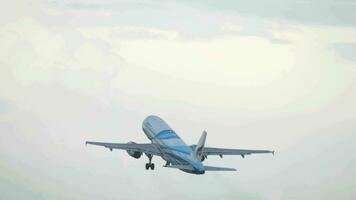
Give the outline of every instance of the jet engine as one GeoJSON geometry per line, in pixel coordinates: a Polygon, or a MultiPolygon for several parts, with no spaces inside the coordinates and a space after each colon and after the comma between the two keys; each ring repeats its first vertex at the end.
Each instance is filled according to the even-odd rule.
{"type": "MultiPolygon", "coordinates": [[[[139,151],[127,150],[126,150],[128,154],[132,157],[137,159],[141,157],[143,153],[139,151]]],[[[128,144],[135,144],[135,142],[128,142],[128,144]]]]}

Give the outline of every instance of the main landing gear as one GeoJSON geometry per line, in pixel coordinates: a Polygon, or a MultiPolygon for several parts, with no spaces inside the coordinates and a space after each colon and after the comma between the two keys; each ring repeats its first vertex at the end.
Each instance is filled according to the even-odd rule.
{"type": "Polygon", "coordinates": [[[146,169],[147,170],[151,168],[151,170],[154,170],[155,166],[154,163],[151,163],[153,155],[150,154],[146,154],[146,155],[148,158],[149,159],[149,163],[146,163],[145,167],[146,169]]]}
{"type": "Polygon", "coordinates": [[[166,167],[170,166],[170,162],[168,160],[164,166],[165,167],[166,167]]]}

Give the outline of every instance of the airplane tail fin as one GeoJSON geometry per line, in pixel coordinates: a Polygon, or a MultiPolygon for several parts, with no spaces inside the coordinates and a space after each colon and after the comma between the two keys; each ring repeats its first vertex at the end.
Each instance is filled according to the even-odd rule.
{"type": "Polygon", "coordinates": [[[199,160],[201,159],[203,155],[203,151],[206,139],[207,133],[208,132],[204,131],[203,132],[196,146],[194,151],[195,155],[199,160]]]}

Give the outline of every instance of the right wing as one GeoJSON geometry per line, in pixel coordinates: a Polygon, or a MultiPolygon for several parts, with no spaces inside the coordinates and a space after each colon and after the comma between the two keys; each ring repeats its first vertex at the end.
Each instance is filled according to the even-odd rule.
{"type": "Polygon", "coordinates": [[[135,143],[108,143],[98,142],[86,141],[86,146],[87,144],[101,146],[111,149],[109,150],[115,149],[119,149],[133,151],[137,151],[149,154],[156,155],[160,155],[160,151],[151,143],[143,143],[139,144],[135,143]]]}
{"type": "Polygon", "coordinates": [[[274,153],[274,151],[266,150],[257,150],[239,149],[230,149],[220,148],[204,147],[203,151],[203,155],[205,156],[212,155],[218,155],[222,157],[224,155],[240,155],[243,157],[246,155],[254,154],[269,153],[275,154],[274,153]]]}

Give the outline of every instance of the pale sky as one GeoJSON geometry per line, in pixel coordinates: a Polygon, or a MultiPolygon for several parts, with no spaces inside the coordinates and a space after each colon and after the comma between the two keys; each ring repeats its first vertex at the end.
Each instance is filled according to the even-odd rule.
{"type": "Polygon", "coordinates": [[[356,199],[356,35],[356,1],[347,0],[311,1],[286,0],[254,1],[126,1],[107,0],[39,1],[16,0],[2,3],[0,12],[0,199],[182,199],[331,199],[356,199]],[[146,156],[136,160],[123,151],[109,151],[103,148],[83,145],[86,140],[114,142],[149,142],[141,129],[142,119],[151,114],[160,115],[189,144],[195,144],[203,130],[208,130],[207,146],[234,148],[269,149],[277,151],[275,155],[254,155],[244,158],[227,155],[224,159],[209,157],[204,164],[237,168],[237,172],[211,172],[199,176],[161,167],[166,163],[159,157],[152,158],[157,168],[153,171],[145,171],[146,156]]]}

